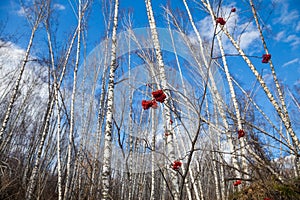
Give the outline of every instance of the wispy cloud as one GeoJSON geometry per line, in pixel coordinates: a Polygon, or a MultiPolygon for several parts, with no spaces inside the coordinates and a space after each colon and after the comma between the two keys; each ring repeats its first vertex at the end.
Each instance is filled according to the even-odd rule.
{"type": "Polygon", "coordinates": [[[282,67],[286,67],[293,64],[298,63],[300,63],[300,59],[298,58],[296,58],[292,60],[285,63],[284,63],[282,67]]]}
{"type": "Polygon", "coordinates": [[[289,6],[289,1],[283,0],[277,0],[273,3],[277,4],[278,9],[274,12],[277,17],[274,18],[273,23],[275,25],[281,25],[283,31],[278,32],[274,38],[276,41],[280,41],[286,43],[288,43],[291,47],[295,48],[299,47],[300,43],[300,36],[294,33],[300,31],[300,20],[299,22],[300,15],[298,10],[294,9],[293,10],[294,6],[289,6]]]}
{"type": "Polygon", "coordinates": [[[270,84],[272,82],[273,78],[272,74],[271,73],[267,73],[262,76],[262,77],[265,82],[265,83],[270,84]]]}
{"type": "Polygon", "coordinates": [[[278,41],[282,40],[285,36],[285,31],[281,31],[278,33],[277,34],[275,37],[275,40],[278,41]]]}
{"type": "Polygon", "coordinates": [[[283,25],[286,25],[294,23],[299,17],[299,12],[296,10],[289,9],[289,6],[287,2],[283,1],[282,0],[279,4],[281,9],[280,8],[280,13],[279,17],[278,17],[274,19],[274,23],[279,23],[283,25]]]}
{"type": "MultiPolygon", "coordinates": [[[[233,13],[228,20],[225,25],[229,32],[233,33],[240,44],[240,47],[245,50],[255,51],[258,48],[253,48],[255,45],[255,41],[259,39],[259,33],[257,30],[256,26],[252,23],[244,23],[237,13],[233,13]],[[236,28],[239,27],[238,29],[236,28]]],[[[213,23],[211,23],[211,18],[212,17],[208,16],[202,20],[197,23],[198,29],[200,31],[201,35],[204,39],[205,40],[211,40],[214,34],[213,35],[214,30],[213,23]]],[[[236,50],[232,45],[225,35],[221,37],[223,38],[222,39],[225,51],[228,53],[236,53],[236,50]]],[[[230,11],[232,7],[227,7],[223,9],[226,10],[230,11]]],[[[223,17],[225,18],[229,15],[225,13],[223,17]]],[[[217,33],[219,30],[218,28],[217,33]]]]}
{"type": "MultiPolygon", "coordinates": [[[[20,9],[16,11],[17,15],[21,17],[25,17],[26,15],[27,12],[28,14],[28,8],[26,8],[22,6],[19,8],[20,9]]],[[[59,10],[61,11],[66,9],[66,8],[65,6],[61,4],[55,3],[53,6],[54,9],[59,10]]]]}
{"type": "Polygon", "coordinates": [[[300,22],[299,20],[295,30],[298,32],[299,30],[300,32],[300,22]]]}
{"type": "Polygon", "coordinates": [[[56,4],[53,5],[54,9],[61,10],[65,10],[66,9],[64,5],[56,3],[56,4]]]}
{"type": "Polygon", "coordinates": [[[27,12],[25,8],[23,7],[22,7],[17,11],[17,15],[22,17],[26,16],[26,12],[27,12]]]}
{"type": "Polygon", "coordinates": [[[255,41],[259,38],[259,32],[255,29],[249,29],[249,30],[242,34],[240,40],[241,40],[240,45],[242,49],[248,49],[253,43],[255,41]]]}
{"type": "Polygon", "coordinates": [[[294,35],[289,35],[285,40],[284,38],[284,42],[291,43],[289,44],[293,47],[297,47],[300,43],[300,37],[296,35],[292,34],[294,35]]]}
{"type": "Polygon", "coordinates": [[[289,34],[285,31],[280,31],[274,38],[276,41],[281,42],[287,43],[294,48],[297,48],[300,44],[300,37],[298,35],[294,34],[289,34]]]}

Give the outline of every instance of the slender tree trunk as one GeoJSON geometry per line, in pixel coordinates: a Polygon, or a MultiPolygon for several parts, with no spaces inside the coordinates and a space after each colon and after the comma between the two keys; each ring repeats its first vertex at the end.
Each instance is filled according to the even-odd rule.
{"type": "Polygon", "coordinates": [[[155,176],[156,158],[155,148],[156,142],[156,116],[156,112],[153,108],[151,111],[151,119],[152,117],[151,124],[152,122],[151,127],[152,138],[151,147],[152,147],[151,152],[151,162],[152,166],[151,173],[151,191],[150,200],[155,200],[155,176]]]}
{"type": "MultiPolygon", "coordinates": [[[[104,110],[106,91],[106,76],[108,68],[107,65],[108,61],[108,57],[109,51],[108,52],[109,40],[109,33],[111,21],[110,17],[109,17],[108,22],[106,35],[105,40],[104,61],[104,66],[103,73],[101,79],[102,80],[101,87],[101,94],[99,100],[98,114],[97,125],[97,132],[96,136],[95,149],[96,149],[94,158],[93,165],[91,180],[92,185],[90,191],[90,196],[93,195],[94,189],[96,187],[98,187],[99,173],[101,169],[100,166],[96,166],[99,164],[99,157],[102,134],[103,133],[102,128],[104,121],[104,110]],[[97,181],[95,180],[98,179],[97,181]]],[[[97,188],[96,197],[96,198],[100,198],[98,190],[97,188]]],[[[111,12],[109,12],[109,16],[111,17],[111,12]]]]}
{"type": "MultiPolygon", "coordinates": [[[[222,30],[229,39],[233,45],[245,61],[249,67],[256,77],[256,78],[261,85],[267,96],[285,125],[287,125],[287,119],[283,113],[282,114],[281,109],[279,106],[277,102],[259,73],[258,72],[255,67],[250,60],[245,54],[238,44],[230,34],[224,27],[221,27],[222,30]]],[[[261,159],[251,148],[247,148],[248,152],[259,162],[267,166],[265,166],[279,181],[284,182],[284,181],[283,177],[279,174],[270,166],[261,159]]],[[[212,9],[209,1],[207,0],[206,3],[202,0],[202,1],[204,5],[208,10],[213,19],[215,19],[215,15],[212,9]]],[[[286,126],[287,130],[293,131],[292,127],[290,126],[286,126]]]]}
{"type": "Polygon", "coordinates": [[[76,58],[74,70],[73,75],[73,87],[71,100],[71,104],[70,125],[70,129],[68,141],[68,153],[66,171],[66,180],[64,194],[64,200],[70,199],[69,198],[70,193],[71,173],[71,164],[72,154],[73,140],[75,115],[74,116],[75,98],[77,87],[77,73],[80,57],[81,37],[81,24],[83,16],[82,8],[82,4],[81,0],[79,0],[78,11],[78,32],[77,43],[76,58]]]}
{"type": "Polygon", "coordinates": [[[45,25],[46,26],[47,36],[49,47],[49,52],[51,60],[52,70],[52,72],[54,80],[54,101],[56,102],[57,122],[57,162],[58,180],[57,184],[58,190],[58,200],[61,200],[62,198],[62,177],[61,158],[60,140],[61,126],[61,119],[59,105],[59,98],[58,89],[57,76],[55,70],[54,53],[52,48],[51,33],[50,35],[49,25],[49,21],[47,21],[45,25]]]}
{"type": "Polygon", "coordinates": [[[7,124],[10,118],[11,112],[17,96],[20,84],[23,74],[26,64],[27,64],[31,49],[33,42],[34,37],[36,32],[43,17],[44,13],[44,5],[42,5],[40,9],[31,31],[31,35],[29,41],[25,54],[25,56],[22,62],[22,66],[21,66],[17,80],[16,80],[12,95],[3,120],[0,132],[0,143],[1,145],[7,126],[7,124]]]}
{"type": "MultiPolygon", "coordinates": [[[[183,2],[187,11],[189,17],[189,21],[191,22],[193,29],[196,34],[199,43],[200,53],[201,51],[201,56],[205,65],[206,66],[208,71],[206,76],[203,71],[202,73],[201,65],[199,65],[199,69],[203,77],[208,76],[210,83],[207,83],[209,88],[211,88],[214,102],[218,108],[221,117],[225,128],[225,132],[227,135],[228,142],[230,147],[230,150],[232,154],[232,160],[233,164],[236,169],[239,169],[236,153],[235,147],[233,143],[233,139],[229,132],[229,126],[228,122],[226,118],[225,110],[222,99],[219,93],[213,76],[210,70],[211,60],[213,58],[210,58],[210,62],[208,62],[204,52],[203,43],[199,32],[195,24],[189,8],[187,4],[186,0],[183,0],[183,2]]],[[[238,173],[236,170],[234,173],[238,173]]]]}
{"type": "MultiPolygon", "coordinates": [[[[167,82],[164,64],[162,56],[161,49],[158,37],[158,33],[157,33],[155,20],[151,4],[151,0],[145,0],[148,18],[153,42],[158,63],[160,77],[161,85],[162,88],[167,95],[166,104],[168,104],[164,106],[165,130],[165,132],[171,133],[171,129],[170,125],[171,115],[169,103],[170,94],[168,90],[167,82]]],[[[179,190],[178,179],[176,171],[172,170],[170,172],[171,176],[172,188],[172,195],[174,196],[174,200],[178,200],[179,198],[179,190]]],[[[167,138],[167,145],[168,157],[172,162],[176,160],[175,155],[174,149],[173,134],[170,134],[167,138]]]]}
{"type": "MultiPolygon", "coordinates": [[[[132,185],[133,181],[133,169],[132,171],[133,165],[133,133],[134,135],[133,128],[133,99],[134,91],[131,91],[131,88],[130,89],[130,93],[129,100],[130,105],[129,116],[129,133],[128,140],[129,152],[127,161],[126,165],[128,166],[128,173],[127,171],[128,177],[128,184],[129,182],[128,191],[128,199],[132,199],[133,195],[133,189],[132,185]]],[[[128,56],[128,67],[129,85],[130,87],[132,86],[131,66],[131,53],[129,53],[128,56]]],[[[131,52],[131,38],[129,33],[128,38],[128,52],[131,52]]],[[[131,24],[129,24],[130,27],[129,27],[131,31],[131,24]]]]}
{"type": "Polygon", "coordinates": [[[112,122],[113,116],[114,92],[114,87],[115,71],[117,67],[116,53],[117,47],[117,37],[118,17],[119,1],[115,0],[114,15],[113,23],[112,38],[111,61],[109,77],[108,92],[107,110],[106,117],[105,135],[104,146],[103,171],[102,169],[102,200],[106,200],[110,199],[109,191],[110,187],[111,165],[112,147],[112,136],[113,126],[112,122]]]}
{"type": "MultiPolygon", "coordinates": [[[[27,200],[32,199],[33,192],[36,185],[36,180],[39,168],[40,161],[45,140],[48,133],[48,131],[50,123],[50,119],[52,115],[53,108],[54,102],[54,98],[50,97],[45,115],[45,118],[42,133],[38,136],[41,138],[40,140],[38,149],[34,165],[33,170],[30,177],[29,184],[27,188],[26,194],[26,198],[27,200]]],[[[66,54],[62,68],[63,68],[58,85],[58,89],[60,86],[63,80],[65,74],[66,68],[69,58],[70,57],[72,48],[78,32],[78,26],[73,36],[66,54]]],[[[25,169],[25,176],[27,172],[25,169]]]]}
{"type": "MultiPolygon", "coordinates": [[[[272,60],[270,60],[269,63],[275,85],[279,98],[281,104],[281,108],[283,112],[282,115],[282,121],[283,121],[288,132],[291,137],[297,153],[298,155],[298,153],[300,149],[300,144],[299,140],[292,127],[288,112],[284,98],[284,96],[278,80],[272,60]]],[[[266,44],[260,24],[258,19],[257,12],[253,3],[253,0],[249,0],[252,10],[253,15],[263,44],[264,48],[266,54],[270,54],[266,44]]],[[[296,157],[297,157],[296,162],[296,166],[298,177],[300,173],[300,161],[297,154],[296,157]]]]}
{"type": "MultiPolygon", "coordinates": [[[[291,136],[296,149],[295,150],[296,153],[300,147],[299,141],[291,125],[291,123],[289,119],[282,110],[278,103],[275,99],[273,95],[263,79],[251,61],[246,55],[244,52],[225,27],[221,27],[221,28],[224,33],[228,38],[239,53],[241,56],[245,61],[250,69],[253,73],[260,84],[271,104],[272,104],[276,111],[279,116],[284,123],[286,129],[287,129],[291,136]]],[[[207,5],[205,2],[204,4],[209,11],[213,18],[215,19],[215,15],[210,5],[209,1],[207,1],[207,5]]]]}
{"type": "MultiPolygon", "coordinates": [[[[236,97],[235,91],[233,85],[229,71],[227,63],[223,46],[221,39],[221,38],[218,34],[217,37],[218,43],[220,50],[221,54],[224,68],[225,73],[229,87],[229,90],[231,95],[231,99],[233,103],[235,111],[238,126],[238,130],[243,130],[241,116],[238,104],[236,97]]],[[[246,150],[245,152],[246,144],[244,138],[242,138],[240,139],[241,143],[241,147],[242,159],[241,157],[242,163],[242,171],[248,174],[248,169],[245,156],[246,156],[246,150]]],[[[248,177],[246,174],[245,178],[247,179],[248,177]]]]}
{"type": "MultiPolygon", "coordinates": [[[[204,197],[203,185],[201,179],[202,178],[198,178],[199,189],[200,191],[200,196],[201,200],[202,200],[206,199],[204,197]]],[[[201,173],[201,165],[199,160],[196,160],[197,168],[197,172],[200,173],[201,173]]]]}

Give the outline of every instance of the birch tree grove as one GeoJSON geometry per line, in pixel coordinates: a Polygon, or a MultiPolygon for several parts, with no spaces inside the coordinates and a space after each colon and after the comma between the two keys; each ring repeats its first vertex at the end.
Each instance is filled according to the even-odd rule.
{"type": "Polygon", "coordinates": [[[249,200],[300,199],[299,121],[300,104],[298,58],[295,52],[299,51],[299,27],[300,11],[296,9],[297,5],[286,0],[278,1],[181,0],[165,1],[74,0],[70,1],[35,0],[15,2],[0,7],[7,19],[0,16],[0,133],[0,199],[41,199],[54,200],[109,199],[140,200],[144,199],[205,200],[249,200]]]}

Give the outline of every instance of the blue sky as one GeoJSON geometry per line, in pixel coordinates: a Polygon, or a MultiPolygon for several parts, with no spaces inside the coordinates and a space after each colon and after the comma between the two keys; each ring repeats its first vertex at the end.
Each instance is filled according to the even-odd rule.
{"type": "MultiPolygon", "coordinates": [[[[269,50],[272,55],[272,59],[280,79],[291,86],[300,82],[300,0],[265,0],[257,6],[259,14],[265,25],[264,35],[266,39],[269,50]]],[[[15,39],[12,41],[22,48],[26,48],[30,33],[26,19],[18,0],[2,0],[0,3],[0,18],[2,30],[2,36],[14,35],[15,39]]],[[[76,27],[76,18],[73,12],[71,5],[75,6],[74,0],[54,0],[58,24],[57,41],[63,44],[71,32],[72,28],[76,27]]],[[[100,43],[104,31],[102,9],[100,0],[94,0],[90,16],[88,22],[88,46],[87,51],[90,52],[96,45],[100,43]]],[[[145,4],[143,0],[120,0],[121,16],[130,11],[133,16],[133,27],[138,28],[148,26],[145,4]]],[[[236,17],[238,24],[243,25],[243,22],[247,22],[251,13],[247,1],[224,1],[222,13],[225,16],[229,8],[233,6],[237,7],[236,17]]],[[[259,56],[264,53],[254,25],[250,28],[244,45],[245,51],[252,55],[259,56]]],[[[193,15],[200,31],[204,36],[211,33],[202,26],[205,21],[206,14],[202,11],[198,9],[197,5],[188,1],[193,15]]],[[[153,1],[154,14],[159,27],[166,27],[166,23],[163,19],[162,5],[166,5],[166,0],[160,1],[153,1]]],[[[241,62],[233,59],[228,61],[232,66],[233,76],[237,75],[237,79],[244,80],[249,76],[249,72],[245,67],[241,68],[236,65],[241,65],[241,62]]],[[[39,54],[39,48],[46,44],[45,34],[40,34],[36,40],[36,44],[33,53],[39,54]]],[[[267,81],[270,78],[268,65],[263,65],[259,59],[253,61],[257,66],[260,71],[264,70],[264,76],[267,81]]],[[[182,0],[172,0],[171,7],[175,9],[180,9],[185,13],[182,0]]],[[[193,36],[193,31],[189,30],[190,35],[193,36]]]]}
{"type": "MultiPolygon", "coordinates": [[[[264,25],[264,34],[279,80],[291,88],[300,84],[300,0],[265,0],[258,6],[258,12],[264,25]]],[[[220,15],[225,18],[233,6],[237,8],[237,12],[227,21],[226,26],[229,30],[235,29],[237,34],[241,32],[245,26],[247,28],[241,39],[241,45],[248,55],[257,56],[261,56],[264,52],[261,42],[254,23],[247,23],[251,20],[251,11],[246,1],[237,1],[225,0],[220,15]]],[[[19,4],[19,0],[2,0],[0,3],[0,18],[1,26],[0,30],[1,36],[11,41],[24,50],[27,46],[30,35],[30,29],[22,9],[19,4]]],[[[77,21],[71,6],[75,6],[74,0],[55,0],[54,3],[58,25],[56,34],[58,45],[63,45],[76,26],[77,21]]],[[[90,53],[96,46],[100,44],[104,33],[102,6],[100,0],[94,0],[91,12],[88,19],[87,44],[87,53],[90,53]]],[[[133,28],[137,28],[148,27],[145,5],[143,0],[120,0],[120,17],[124,16],[129,10],[132,14],[133,22],[133,28]]],[[[246,89],[251,90],[255,82],[254,76],[240,56],[228,57],[229,70],[237,81],[246,89]]],[[[197,5],[188,1],[196,24],[201,34],[204,39],[210,41],[212,35],[211,20],[209,16],[203,11],[198,9],[197,5]]],[[[32,54],[42,58],[47,43],[46,34],[41,31],[39,31],[35,39],[32,54]]],[[[256,101],[263,109],[271,119],[275,119],[275,113],[264,93],[260,90],[257,94],[256,101]]],[[[269,86],[273,83],[272,78],[268,64],[261,64],[261,58],[256,58],[250,57],[259,72],[263,72],[263,77],[269,86]]],[[[158,27],[166,27],[163,14],[162,5],[166,5],[166,0],[161,1],[153,0],[154,13],[158,27]]],[[[171,7],[174,9],[179,9],[184,13],[186,13],[181,0],[172,0],[171,7]]],[[[230,53],[235,51],[231,44],[225,40],[225,52],[230,53]]],[[[187,26],[187,33],[191,39],[196,36],[190,26],[187,26]]],[[[291,101],[288,99],[286,104],[290,105],[291,101]]],[[[165,53],[162,55],[167,56],[172,54],[165,53]]],[[[120,32],[124,28],[120,25],[120,32]]],[[[299,126],[294,128],[299,131],[299,126]]],[[[257,84],[255,89],[259,88],[257,84]]]]}

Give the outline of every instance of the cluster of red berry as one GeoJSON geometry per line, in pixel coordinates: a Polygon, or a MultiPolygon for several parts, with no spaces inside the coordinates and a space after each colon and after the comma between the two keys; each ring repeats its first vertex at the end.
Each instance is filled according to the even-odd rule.
{"type": "Polygon", "coordinates": [[[173,162],[172,167],[173,170],[179,170],[180,166],[181,168],[182,162],[176,160],[176,161],[173,162]]]}
{"type": "Polygon", "coordinates": [[[142,106],[144,110],[146,110],[150,108],[150,107],[156,109],[158,106],[157,102],[154,100],[147,100],[149,101],[145,100],[142,100],[142,106]]]}
{"type": "Polygon", "coordinates": [[[153,90],[152,95],[156,101],[161,102],[159,103],[163,103],[166,98],[166,96],[164,92],[162,91],[164,90],[156,90],[158,91],[154,91],[153,90]]]}
{"type": "Polygon", "coordinates": [[[239,131],[238,129],[238,139],[240,139],[240,138],[245,136],[245,134],[244,130],[240,129],[239,131]]]}
{"type": "Polygon", "coordinates": [[[150,108],[156,109],[158,106],[157,102],[163,103],[166,98],[166,96],[162,90],[158,90],[153,92],[152,91],[152,96],[155,98],[152,100],[142,100],[142,106],[144,110],[146,110],[150,108]]]}
{"type": "Polygon", "coordinates": [[[268,63],[269,62],[271,58],[271,54],[264,54],[262,58],[263,58],[262,61],[262,63],[268,63]]]}
{"type": "MultiPolygon", "coordinates": [[[[225,25],[226,23],[226,22],[222,17],[218,17],[216,20],[216,23],[221,25],[225,25]]],[[[232,8],[231,11],[232,12],[236,12],[236,8],[232,8]]]]}
{"type": "Polygon", "coordinates": [[[226,21],[222,18],[220,17],[216,19],[217,24],[225,25],[226,23],[226,21]]]}
{"type": "Polygon", "coordinates": [[[234,182],[233,185],[236,186],[240,185],[242,183],[241,180],[238,180],[234,182]]]}

